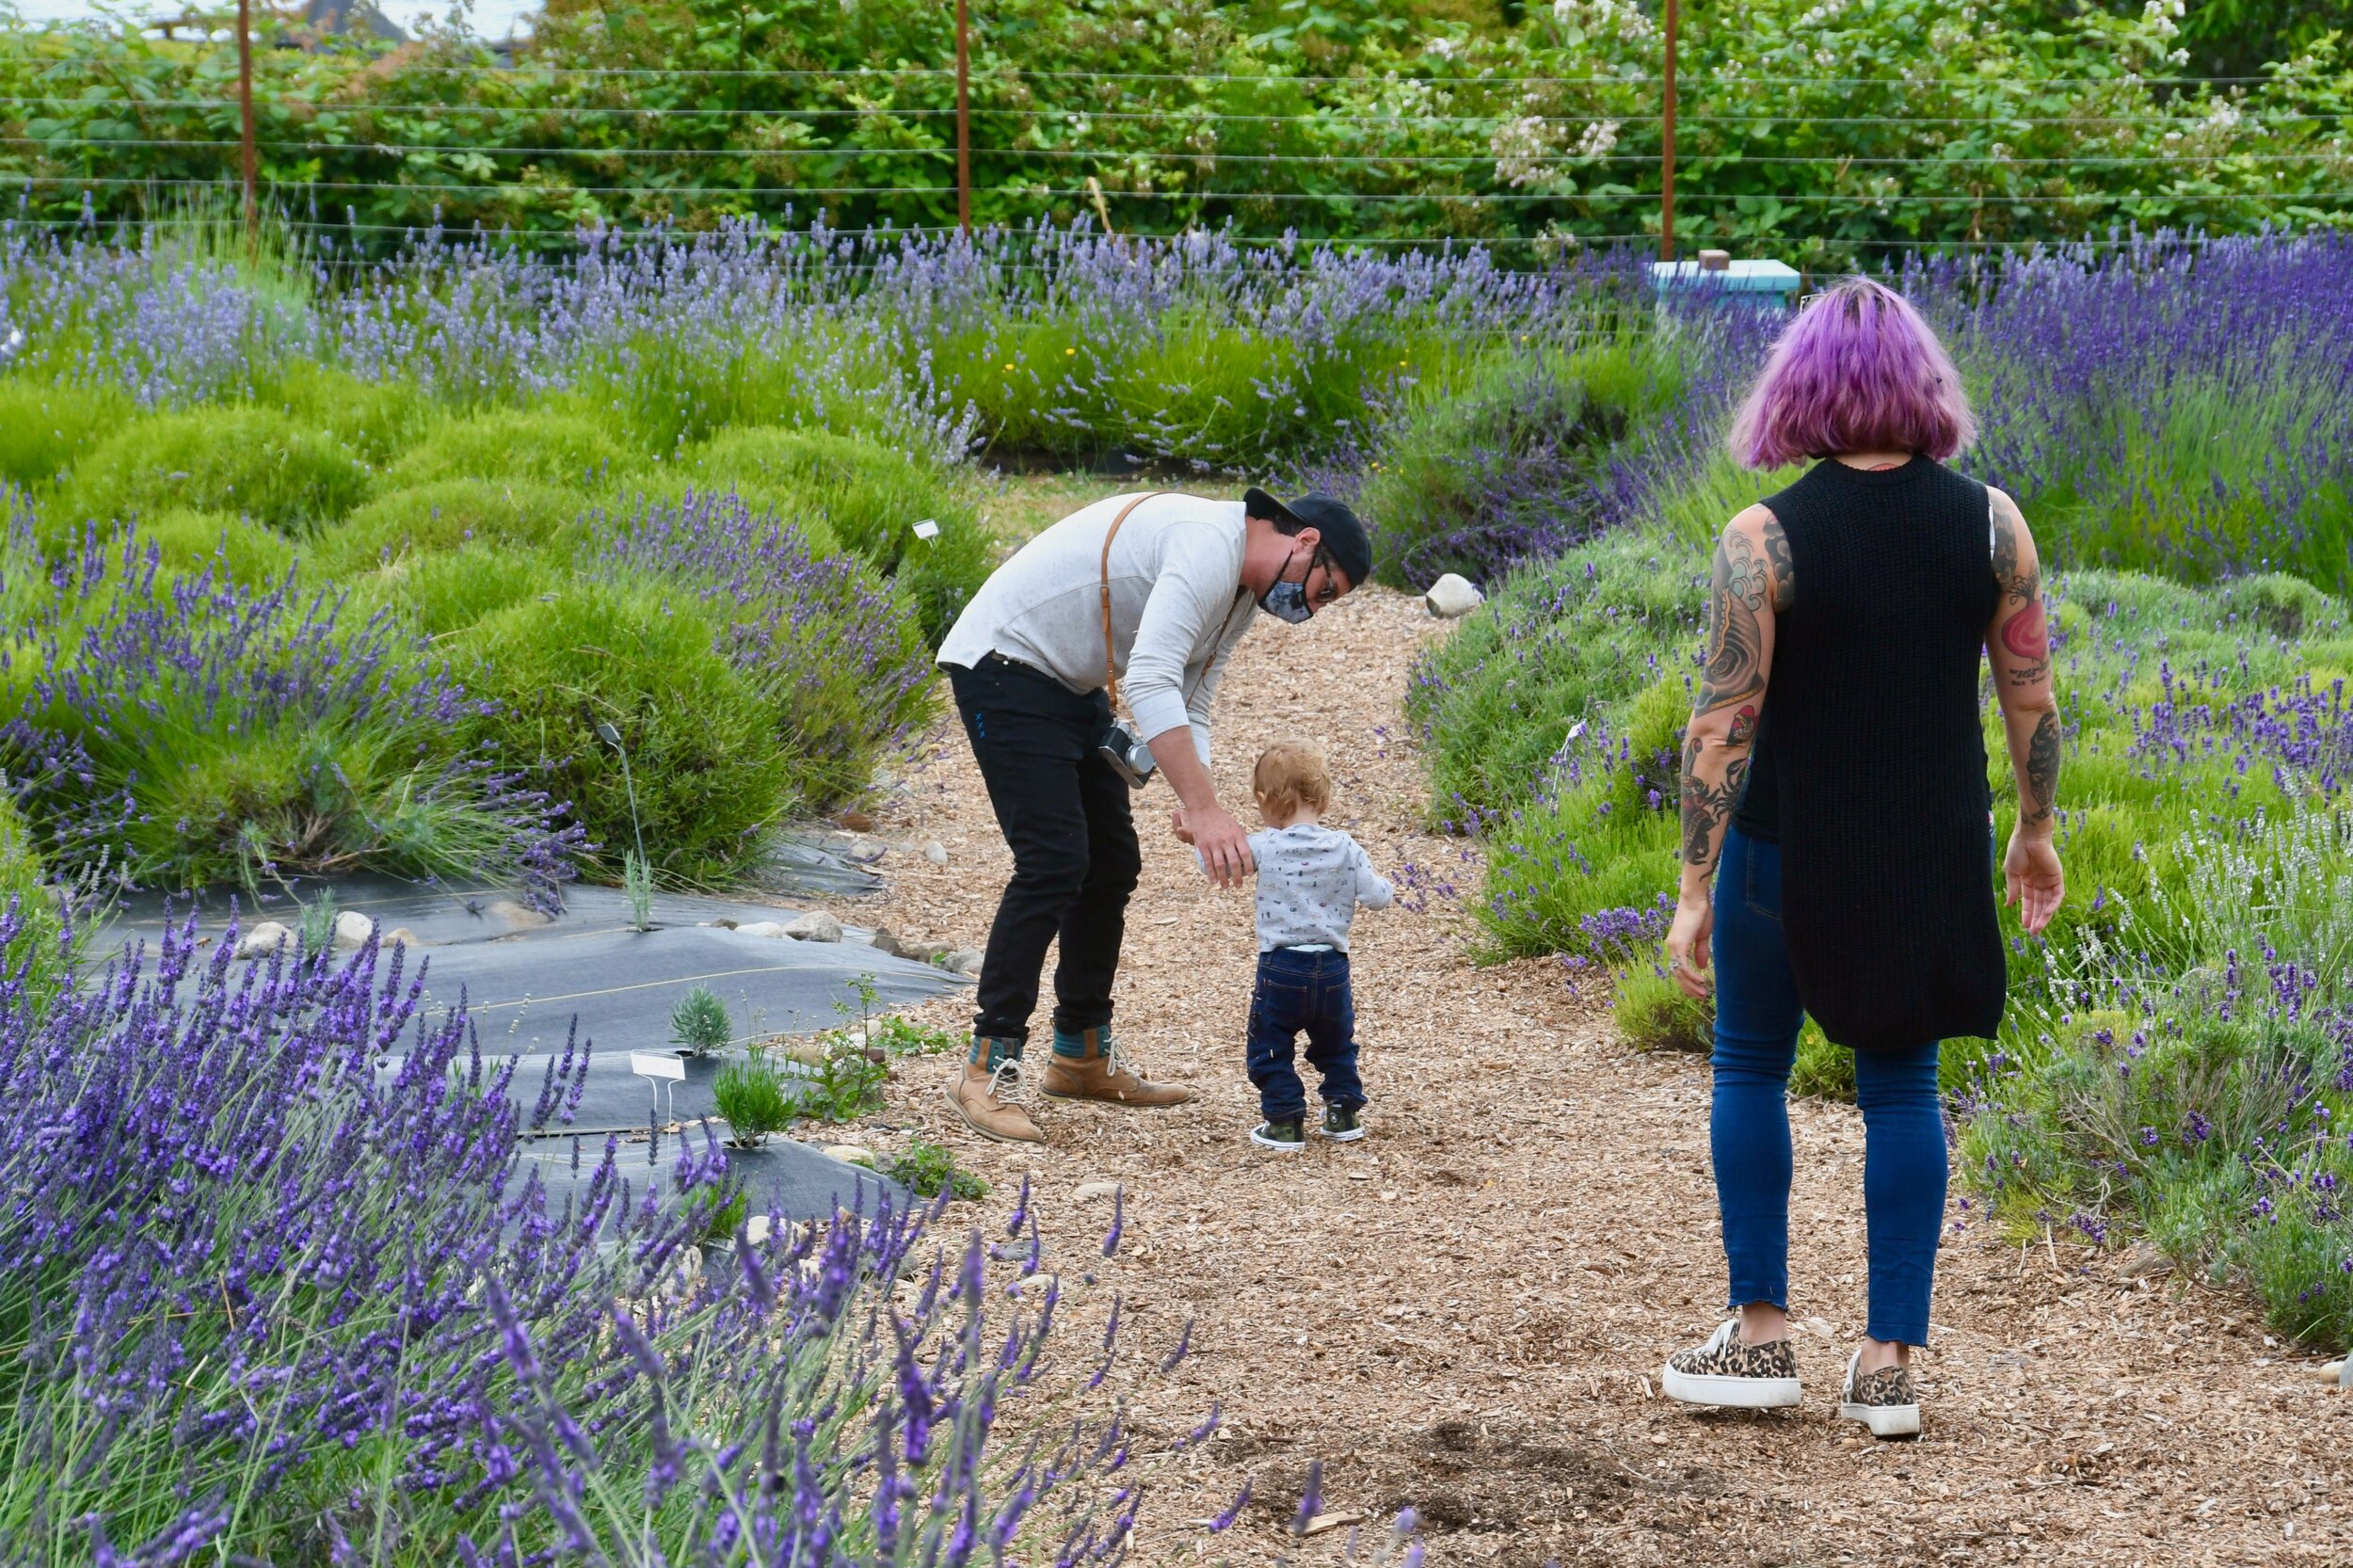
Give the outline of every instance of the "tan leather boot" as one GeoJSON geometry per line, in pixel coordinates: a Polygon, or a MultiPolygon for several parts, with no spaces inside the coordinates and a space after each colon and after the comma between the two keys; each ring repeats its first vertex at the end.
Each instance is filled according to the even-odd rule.
{"type": "Polygon", "coordinates": [[[1041,1080],[1040,1091],[1049,1097],[1084,1100],[1147,1108],[1167,1108],[1184,1103],[1194,1097],[1193,1089],[1152,1082],[1121,1064],[1117,1047],[1108,1027],[1080,1031],[1083,1054],[1075,1058],[1054,1049],[1041,1080]]]}
{"type": "Polygon", "coordinates": [[[975,1037],[968,1062],[957,1068],[945,1087],[950,1107],[969,1128],[991,1141],[1043,1144],[1044,1135],[1018,1102],[1024,1094],[1023,1064],[1018,1055],[990,1048],[1006,1044],[975,1037]],[[998,1063],[993,1068],[986,1064],[993,1058],[998,1063]]]}

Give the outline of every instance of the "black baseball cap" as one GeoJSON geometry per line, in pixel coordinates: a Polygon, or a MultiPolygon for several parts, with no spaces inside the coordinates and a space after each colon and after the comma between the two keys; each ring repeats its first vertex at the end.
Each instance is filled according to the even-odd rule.
{"type": "Polygon", "coordinates": [[[1315,491],[1286,505],[1259,488],[1246,489],[1243,499],[1245,515],[1319,530],[1322,548],[1347,577],[1352,589],[1366,584],[1373,571],[1373,554],[1367,528],[1347,504],[1326,494],[1315,491]]]}

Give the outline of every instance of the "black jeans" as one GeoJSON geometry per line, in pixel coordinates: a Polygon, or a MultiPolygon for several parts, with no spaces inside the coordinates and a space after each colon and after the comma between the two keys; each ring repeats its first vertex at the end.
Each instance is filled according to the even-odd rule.
{"type": "Polygon", "coordinates": [[[990,1039],[1026,1041],[1048,945],[1059,938],[1053,1025],[1069,1033],[1108,1025],[1127,904],[1141,874],[1141,856],[1128,784],[1096,751],[1112,713],[1103,691],[1079,696],[1043,672],[992,655],[971,669],[944,665],[997,820],[1014,856],[1015,871],[999,904],[979,975],[975,1033],[990,1039]]]}
{"type": "Polygon", "coordinates": [[[1307,1061],[1321,1072],[1320,1094],[1327,1104],[1360,1108],[1367,1100],[1358,1072],[1349,955],[1340,952],[1311,952],[1279,948],[1260,954],[1248,1027],[1248,1077],[1260,1093],[1262,1117],[1271,1123],[1301,1116],[1306,1108],[1304,1086],[1294,1065],[1295,1038],[1303,1030],[1308,1037],[1307,1061]]]}

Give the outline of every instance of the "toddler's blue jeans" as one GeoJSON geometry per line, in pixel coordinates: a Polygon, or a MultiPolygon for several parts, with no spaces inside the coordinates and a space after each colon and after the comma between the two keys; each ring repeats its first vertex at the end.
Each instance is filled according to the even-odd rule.
{"type": "Polygon", "coordinates": [[[1296,1036],[1304,1031],[1308,1038],[1306,1060],[1321,1072],[1321,1096],[1329,1104],[1360,1108],[1367,1100],[1358,1072],[1349,958],[1346,952],[1276,949],[1260,954],[1248,1028],[1248,1075],[1260,1093],[1262,1116],[1271,1124],[1302,1116],[1305,1109],[1305,1088],[1293,1064],[1296,1036]]]}
{"type": "MultiPolygon", "coordinates": [[[[1803,1014],[1783,934],[1780,846],[1753,840],[1728,829],[1718,873],[1712,953],[1717,998],[1710,1140],[1733,1307],[1754,1302],[1787,1308],[1788,1206],[1794,1163],[1785,1096],[1803,1014]]],[[[1947,1150],[1938,1098],[1938,1041],[1907,1050],[1854,1052],[1858,1102],[1865,1126],[1864,1196],[1868,1255],[1868,1336],[1882,1341],[1927,1345],[1932,1279],[1946,1195],[1947,1150]]]]}

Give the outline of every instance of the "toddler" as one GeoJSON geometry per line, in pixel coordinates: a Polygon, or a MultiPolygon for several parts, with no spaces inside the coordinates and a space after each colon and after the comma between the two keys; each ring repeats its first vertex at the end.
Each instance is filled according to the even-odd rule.
{"type": "Polygon", "coordinates": [[[1364,1136],[1358,1112],[1367,1100],[1358,1073],[1348,945],[1355,906],[1387,907],[1394,898],[1392,886],[1375,872],[1365,851],[1347,833],[1321,825],[1319,816],[1330,805],[1331,780],[1322,753],[1304,742],[1281,742],[1268,748],[1256,762],[1252,786],[1266,828],[1247,840],[1257,866],[1257,927],[1260,957],[1248,1026],[1248,1072],[1261,1097],[1262,1123],[1250,1134],[1256,1144],[1291,1152],[1304,1146],[1305,1089],[1293,1064],[1295,1038],[1304,1030],[1308,1037],[1306,1058],[1321,1073],[1324,1137],[1350,1142],[1364,1136]]]}

